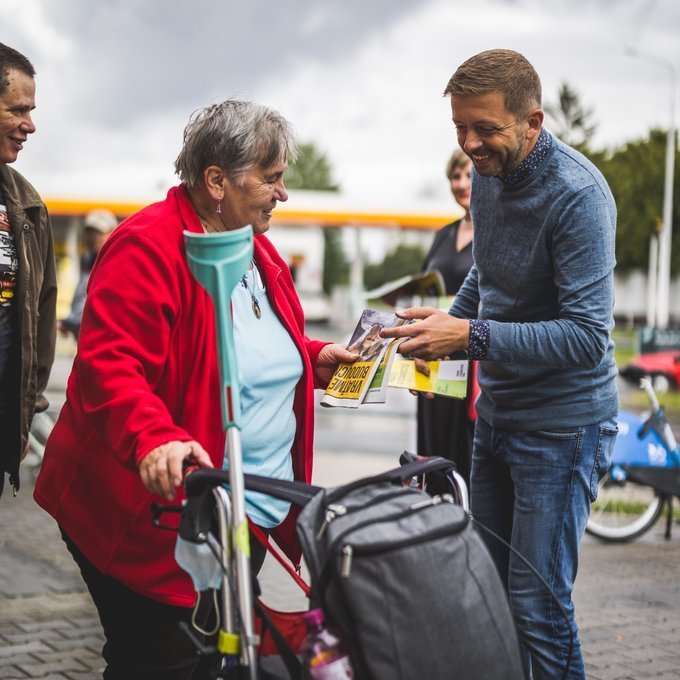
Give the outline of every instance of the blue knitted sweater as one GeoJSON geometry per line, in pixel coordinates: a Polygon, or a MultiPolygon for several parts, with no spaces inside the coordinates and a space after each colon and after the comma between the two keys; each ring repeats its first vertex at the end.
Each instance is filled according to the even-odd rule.
{"type": "Polygon", "coordinates": [[[478,415],[496,428],[516,430],[559,430],[597,423],[617,414],[618,404],[612,334],[613,323],[616,208],[611,192],[599,171],[582,155],[553,137],[549,152],[534,172],[516,185],[505,184],[501,179],[473,174],[471,211],[475,229],[473,252],[475,263],[454,301],[449,314],[459,317],[489,320],[490,338],[486,359],[480,363],[479,376],[481,394],[476,404],[478,415]]]}

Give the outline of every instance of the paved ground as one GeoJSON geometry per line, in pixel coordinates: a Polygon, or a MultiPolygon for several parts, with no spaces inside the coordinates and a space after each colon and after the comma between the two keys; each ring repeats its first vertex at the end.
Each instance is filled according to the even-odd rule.
{"type": "MultiPolygon", "coordinates": [[[[101,677],[101,634],[97,618],[74,565],[60,540],[54,524],[32,501],[30,478],[26,478],[26,485],[16,499],[6,493],[0,501],[0,515],[3,521],[3,537],[0,543],[0,678],[49,678],[72,679],[101,677]]],[[[592,680],[643,680],[647,678],[680,679],[680,529],[671,541],[664,541],[660,528],[651,535],[628,545],[603,545],[587,538],[582,551],[580,575],[575,596],[589,676],[592,680]]],[[[360,476],[392,465],[390,456],[319,453],[319,483],[328,484],[355,477],[350,471],[361,469],[360,476]]],[[[269,603],[280,609],[299,608],[302,600],[289,578],[274,565],[265,567],[264,578],[269,603]]]]}
{"type": "MultiPolygon", "coordinates": [[[[72,679],[101,677],[102,663],[100,652],[103,640],[96,614],[73,563],[59,537],[54,522],[33,503],[31,475],[26,470],[22,490],[16,499],[6,492],[0,501],[3,531],[0,540],[0,679],[31,678],[72,679]]],[[[661,525],[647,536],[628,545],[604,545],[586,537],[575,597],[589,679],[596,680],[680,679],[680,526],[671,541],[663,540],[661,525]]],[[[337,484],[393,466],[401,443],[407,446],[413,431],[408,416],[389,417],[379,410],[356,413],[351,427],[346,414],[325,410],[317,418],[325,446],[318,451],[315,481],[323,486],[337,484]],[[352,440],[350,430],[370,433],[352,440]],[[373,442],[362,450],[361,440],[373,442]]],[[[268,603],[279,609],[302,608],[302,599],[290,580],[276,565],[265,564],[263,579],[268,603]]],[[[55,379],[65,370],[58,367],[55,379]]]]}

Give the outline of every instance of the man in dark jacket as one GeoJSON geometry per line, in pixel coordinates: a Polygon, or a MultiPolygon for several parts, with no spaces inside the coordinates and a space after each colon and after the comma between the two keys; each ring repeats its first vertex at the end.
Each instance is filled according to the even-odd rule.
{"type": "Polygon", "coordinates": [[[16,493],[19,487],[19,464],[28,449],[29,430],[34,413],[45,410],[48,404],[43,394],[46,387],[54,356],[56,329],[56,276],[52,232],[46,208],[37,192],[19,173],[8,166],[16,160],[28,137],[36,129],[30,115],[35,105],[35,71],[28,59],[14,49],[0,43],[0,495],[2,491],[6,472],[16,493]]]}

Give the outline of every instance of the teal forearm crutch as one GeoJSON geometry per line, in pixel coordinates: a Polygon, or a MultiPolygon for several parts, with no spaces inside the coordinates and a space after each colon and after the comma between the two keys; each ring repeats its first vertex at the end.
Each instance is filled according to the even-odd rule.
{"type": "Polygon", "coordinates": [[[250,552],[249,533],[246,515],[241,442],[241,403],[230,304],[231,293],[241,279],[252,259],[253,251],[253,233],[250,225],[240,229],[216,233],[197,234],[184,231],[189,270],[214,301],[221,385],[222,422],[225,430],[232,512],[231,545],[234,551],[237,590],[241,617],[241,633],[242,647],[239,653],[237,623],[234,619],[230,593],[223,587],[223,600],[230,614],[218,641],[218,649],[227,655],[240,654],[243,662],[249,666],[251,678],[257,678],[256,659],[256,647],[259,641],[254,631],[252,586],[249,564],[250,552]]]}

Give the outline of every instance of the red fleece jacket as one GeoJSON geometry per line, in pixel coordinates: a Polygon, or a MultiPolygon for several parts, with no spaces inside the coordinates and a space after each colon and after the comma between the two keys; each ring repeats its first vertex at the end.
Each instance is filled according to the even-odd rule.
{"type": "MultiPolygon", "coordinates": [[[[195,596],[190,578],[174,561],[175,534],[151,526],[150,503],[167,501],[145,490],[137,466],[152,449],[171,440],[197,440],[210,454],[215,467],[221,467],[225,440],[221,422],[220,389],[213,301],[191,275],[186,262],[183,231],[203,232],[184,185],[171,189],[164,201],[147,207],[124,221],[104,244],[91,276],[77,353],[67,387],[65,403],[47,445],[34,496],[97,569],[144,595],[173,605],[191,606],[195,596]]],[[[268,299],[301,353],[304,369],[293,400],[297,427],[292,453],[295,478],[309,483],[312,471],[314,370],[319,351],[326,343],[309,340],[304,334],[304,317],[288,268],[266,236],[255,236],[255,259],[266,284],[268,299]]],[[[299,560],[293,511],[273,536],[295,563],[299,560]]]]}

